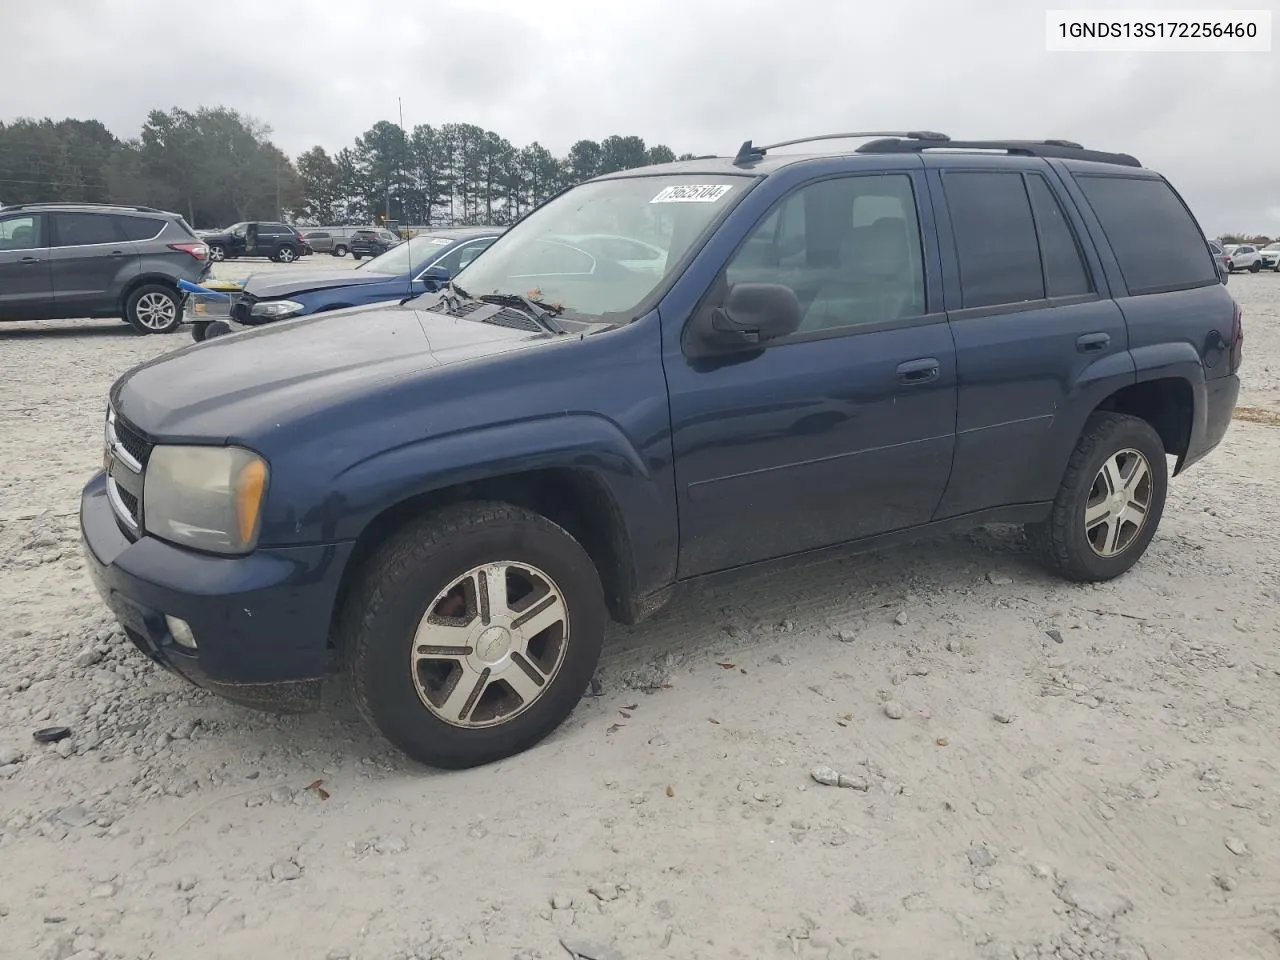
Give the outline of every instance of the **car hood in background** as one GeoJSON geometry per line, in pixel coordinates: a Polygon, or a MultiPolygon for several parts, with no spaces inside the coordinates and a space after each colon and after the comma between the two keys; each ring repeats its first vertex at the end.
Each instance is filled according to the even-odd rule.
{"type": "Polygon", "coordinates": [[[407,280],[401,277],[364,270],[330,270],[301,273],[263,273],[251,275],[246,282],[244,291],[258,299],[274,299],[309,291],[337,288],[375,283],[393,284],[398,281],[404,285],[407,297],[410,292],[407,280]]]}

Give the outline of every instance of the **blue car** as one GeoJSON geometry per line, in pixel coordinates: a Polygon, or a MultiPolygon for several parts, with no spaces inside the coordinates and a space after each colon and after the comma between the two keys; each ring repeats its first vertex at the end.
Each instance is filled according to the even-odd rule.
{"type": "Polygon", "coordinates": [[[191,324],[193,339],[200,341],[224,333],[306,315],[399,300],[437,290],[440,285],[472,261],[506,229],[485,226],[436,230],[410,239],[355,268],[298,273],[264,273],[248,276],[238,292],[230,293],[229,316],[205,322],[195,314],[183,317],[191,324]]]}

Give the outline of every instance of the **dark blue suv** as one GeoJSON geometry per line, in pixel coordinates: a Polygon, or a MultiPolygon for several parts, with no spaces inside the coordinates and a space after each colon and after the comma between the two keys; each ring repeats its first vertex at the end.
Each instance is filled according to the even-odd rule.
{"type": "Polygon", "coordinates": [[[80,518],[91,572],[102,595],[140,649],[186,678],[243,702],[298,708],[315,702],[317,681],[337,671],[349,675],[360,710],[397,746],[427,764],[464,768],[531,747],[569,715],[595,670],[608,618],[634,623],[662,606],[681,583],[726,569],[839,546],[873,547],[969,523],[1021,522],[1043,562],[1071,581],[1104,581],[1125,573],[1144,553],[1162,516],[1168,479],[1206,455],[1225,435],[1240,384],[1242,320],[1194,217],[1169,183],[1128,155],[1096,152],[1064,141],[967,142],[914,133],[872,136],[851,152],[787,155],[746,143],[736,157],[696,160],[604,176],[571,189],[529,214],[440,292],[365,310],[359,323],[324,314],[184,349],[131,370],[111,388],[106,425],[107,467],[84,488],[80,518]]]}

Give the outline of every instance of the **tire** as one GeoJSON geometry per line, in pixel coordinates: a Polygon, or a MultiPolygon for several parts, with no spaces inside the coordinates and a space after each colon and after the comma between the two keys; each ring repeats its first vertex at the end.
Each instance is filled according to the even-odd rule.
{"type": "Polygon", "coordinates": [[[126,301],[124,319],[140,332],[147,334],[174,332],[181,324],[181,311],[178,293],[173,288],[157,284],[144,284],[132,292],[126,301]]]}
{"type": "Polygon", "coordinates": [[[226,251],[222,245],[218,244],[209,244],[209,256],[211,261],[216,262],[221,262],[227,259],[226,251]]]}
{"type": "Polygon", "coordinates": [[[358,261],[362,259],[362,254],[358,253],[359,252],[352,251],[351,255],[354,260],[358,261]]]}
{"type": "Polygon", "coordinates": [[[191,324],[191,337],[194,342],[202,342],[207,338],[210,322],[205,321],[195,322],[191,324]]]}
{"type": "Polygon", "coordinates": [[[338,637],[356,704],[363,716],[394,745],[421,764],[459,770],[493,762],[531,748],[560,725],[579,701],[597,666],[608,617],[599,576],[588,554],[566,531],[537,514],[501,502],[481,502],[451,506],[407,525],[369,559],[339,616],[338,637]],[[482,569],[507,568],[503,586],[540,584],[543,590],[529,591],[498,615],[479,605],[482,569]],[[550,606],[534,620],[564,614],[529,636],[521,637],[521,608],[525,618],[546,603],[550,606]],[[442,640],[440,657],[415,659],[433,633],[442,640]],[[428,610],[455,620],[426,622],[428,610]]]}
{"type": "Polygon", "coordinates": [[[1261,271],[1262,266],[1260,261],[1256,261],[1248,267],[1249,273],[1257,273],[1261,271]]]}
{"type": "Polygon", "coordinates": [[[1153,427],[1143,419],[1114,413],[1095,413],[1090,417],[1071,456],[1048,520],[1026,526],[1028,541],[1043,564],[1066,579],[1081,582],[1098,582],[1112,579],[1128,571],[1144,554],[1160,523],[1167,491],[1168,471],[1165,448],[1153,427]],[[1104,498],[1110,486],[1104,468],[1127,485],[1135,474],[1126,467],[1132,463],[1146,464],[1147,474],[1126,497],[1123,487],[1109,504],[1104,498]],[[1106,508],[1098,523],[1088,527],[1085,515],[1106,508]],[[1135,523],[1133,509],[1140,501],[1146,509],[1135,523]],[[1118,525],[1120,532],[1116,541],[1106,541],[1118,525]],[[1114,518],[1121,508],[1124,519],[1117,525],[1114,518]]]}
{"type": "Polygon", "coordinates": [[[225,321],[218,320],[209,322],[205,331],[203,339],[207,341],[219,336],[233,332],[231,328],[225,321]]]}
{"type": "Polygon", "coordinates": [[[277,249],[272,259],[277,262],[286,263],[290,263],[295,262],[298,258],[298,252],[293,246],[285,245],[277,249]]]}
{"type": "Polygon", "coordinates": [[[339,245],[333,249],[333,255],[339,257],[345,257],[348,252],[348,248],[344,245],[339,245]]]}

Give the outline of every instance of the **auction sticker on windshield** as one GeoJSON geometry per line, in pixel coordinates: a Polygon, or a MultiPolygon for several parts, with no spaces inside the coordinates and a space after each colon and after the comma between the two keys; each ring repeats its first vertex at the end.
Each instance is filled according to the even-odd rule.
{"type": "Polygon", "coordinates": [[[657,203],[692,202],[714,203],[731,190],[734,186],[730,184],[709,184],[703,185],[687,184],[669,186],[661,190],[649,203],[657,203]]]}

